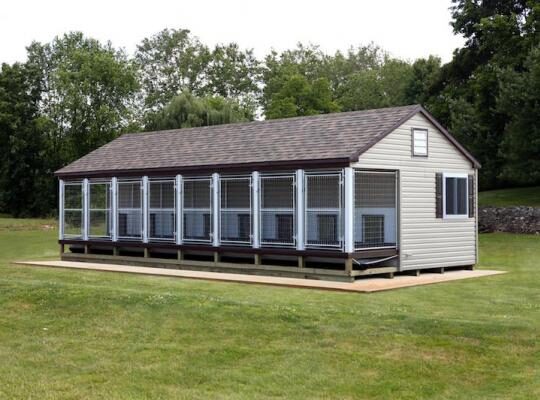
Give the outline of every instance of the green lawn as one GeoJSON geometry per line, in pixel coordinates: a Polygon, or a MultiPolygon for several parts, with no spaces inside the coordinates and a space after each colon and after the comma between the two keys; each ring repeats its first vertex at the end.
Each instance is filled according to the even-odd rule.
{"type": "Polygon", "coordinates": [[[530,399],[540,398],[540,237],[497,234],[481,235],[482,267],[509,270],[505,275],[371,294],[355,294],[130,275],[14,266],[10,260],[54,257],[57,253],[55,230],[49,229],[50,221],[0,221],[0,399],[145,399],[164,398],[187,399],[344,399],[363,398],[396,399],[530,399]]]}
{"type": "Polygon", "coordinates": [[[540,207],[540,186],[535,187],[507,189],[485,191],[479,193],[479,206],[495,206],[500,207],[521,205],[526,206],[540,207]]]}

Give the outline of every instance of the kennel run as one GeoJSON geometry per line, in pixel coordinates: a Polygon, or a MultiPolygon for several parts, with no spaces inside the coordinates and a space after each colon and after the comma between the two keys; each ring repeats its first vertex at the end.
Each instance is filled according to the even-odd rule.
{"type": "Polygon", "coordinates": [[[392,108],[157,132],[124,135],[56,172],[59,179],[60,242],[62,259],[71,260],[300,277],[349,281],[364,275],[472,266],[477,263],[476,184],[478,162],[420,105],[392,108]]]}

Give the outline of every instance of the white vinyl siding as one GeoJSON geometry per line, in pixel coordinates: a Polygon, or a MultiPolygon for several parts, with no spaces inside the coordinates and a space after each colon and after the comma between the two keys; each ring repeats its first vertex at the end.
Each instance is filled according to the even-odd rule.
{"type": "Polygon", "coordinates": [[[472,265],[476,263],[477,250],[476,229],[476,219],[464,215],[459,218],[436,218],[435,185],[435,174],[439,173],[468,175],[476,172],[468,159],[452,144],[422,115],[418,113],[360,156],[359,162],[353,164],[353,167],[371,169],[395,169],[399,171],[399,229],[400,265],[402,270],[413,269],[472,265]],[[415,128],[428,129],[429,147],[429,157],[414,157],[411,152],[412,135],[415,128]]]}

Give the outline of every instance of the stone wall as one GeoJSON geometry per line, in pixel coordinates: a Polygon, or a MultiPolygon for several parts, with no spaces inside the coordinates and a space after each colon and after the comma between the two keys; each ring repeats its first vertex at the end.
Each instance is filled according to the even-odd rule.
{"type": "Polygon", "coordinates": [[[479,208],[479,232],[506,232],[515,233],[540,234],[540,208],[519,206],[515,207],[483,207],[479,208]]]}

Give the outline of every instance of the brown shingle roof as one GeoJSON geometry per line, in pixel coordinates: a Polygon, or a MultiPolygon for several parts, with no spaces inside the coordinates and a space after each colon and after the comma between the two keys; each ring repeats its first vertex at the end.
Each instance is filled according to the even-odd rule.
{"type": "Polygon", "coordinates": [[[132,134],[126,134],[97,149],[56,172],[60,176],[88,175],[147,170],[175,170],[179,171],[214,166],[219,168],[252,165],[276,165],[299,164],[319,161],[323,164],[331,161],[343,163],[358,159],[359,155],[368,148],[419,111],[425,111],[420,105],[398,107],[272,120],[132,134]]]}

